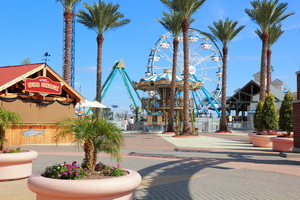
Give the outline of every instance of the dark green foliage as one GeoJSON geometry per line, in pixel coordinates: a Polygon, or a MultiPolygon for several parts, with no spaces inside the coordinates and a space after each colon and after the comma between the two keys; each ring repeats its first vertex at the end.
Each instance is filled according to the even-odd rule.
{"type": "Polygon", "coordinates": [[[256,111],[254,115],[254,126],[255,130],[259,131],[264,129],[263,128],[263,127],[261,119],[262,119],[262,109],[263,105],[262,101],[259,101],[256,107],[256,111]]]}
{"type": "Polygon", "coordinates": [[[294,98],[291,92],[289,92],[285,94],[284,100],[281,105],[279,113],[279,126],[281,130],[286,131],[288,132],[288,136],[293,130],[293,107],[292,102],[294,99],[294,98]]]}
{"type": "Polygon", "coordinates": [[[274,95],[270,93],[269,92],[266,96],[265,101],[263,105],[261,115],[261,119],[262,125],[264,130],[268,131],[272,130],[276,130],[278,127],[278,116],[276,112],[275,102],[274,99],[274,95]]]}
{"type": "Polygon", "coordinates": [[[0,107],[0,150],[3,150],[6,139],[5,140],[5,135],[6,129],[13,128],[16,126],[22,127],[23,123],[23,119],[21,118],[19,114],[5,110],[4,107],[0,107]]]}
{"type": "Polygon", "coordinates": [[[85,153],[84,162],[89,170],[93,170],[97,160],[97,153],[103,152],[109,154],[113,157],[118,161],[122,160],[121,159],[120,150],[123,146],[123,137],[121,132],[115,124],[107,121],[103,118],[93,118],[90,116],[86,116],[78,118],[65,118],[57,123],[57,134],[55,137],[55,141],[57,142],[62,138],[71,136],[74,137],[74,143],[78,143],[78,147],[82,147],[85,153]]]}

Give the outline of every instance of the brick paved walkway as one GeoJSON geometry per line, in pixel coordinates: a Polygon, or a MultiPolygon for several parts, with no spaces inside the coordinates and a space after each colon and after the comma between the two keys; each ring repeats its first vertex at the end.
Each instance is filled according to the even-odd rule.
{"type": "MultiPolygon", "coordinates": [[[[134,199],[139,200],[149,199],[154,200],[171,199],[169,200],[235,199],[299,199],[300,171],[300,159],[294,158],[286,158],[280,157],[278,152],[274,152],[269,148],[253,148],[250,143],[246,132],[235,132],[231,134],[201,133],[201,137],[196,139],[176,138],[177,142],[169,135],[165,135],[158,133],[144,133],[135,131],[124,133],[125,143],[125,149],[122,149],[123,160],[120,164],[125,168],[132,169],[138,171],[141,175],[143,179],[142,183],[138,189],[134,191],[134,199]]],[[[57,147],[53,145],[44,146],[36,145],[24,147],[25,148],[36,150],[40,155],[33,163],[33,173],[43,171],[45,167],[55,163],[76,161],[81,162],[83,157],[83,153],[70,146],[61,146],[57,147]]],[[[26,183],[27,179],[5,182],[0,182],[0,200],[20,200],[35,199],[35,195],[27,189],[26,183]]],[[[101,154],[98,160],[108,164],[116,163],[106,155],[101,154]]]]}

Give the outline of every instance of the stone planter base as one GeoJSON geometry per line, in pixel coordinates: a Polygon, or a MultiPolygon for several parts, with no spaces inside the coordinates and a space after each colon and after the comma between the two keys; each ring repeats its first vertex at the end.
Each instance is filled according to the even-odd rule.
{"type": "Polygon", "coordinates": [[[161,134],[175,134],[175,132],[164,132],[161,134]]]}
{"type": "Polygon", "coordinates": [[[38,155],[36,151],[28,150],[23,150],[22,152],[16,153],[1,153],[0,156],[0,181],[13,180],[25,178],[29,177],[32,173],[32,161],[37,158],[38,155]]]}
{"type": "Polygon", "coordinates": [[[126,170],[130,173],[124,176],[107,178],[105,179],[74,180],[67,180],[46,178],[41,176],[40,174],[35,174],[29,177],[27,184],[30,190],[36,193],[36,200],[72,200],[76,199],[85,200],[110,200],[114,199],[121,200],[133,200],[133,191],[139,186],[141,182],[141,178],[140,174],[136,172],[131,170],[126,170]]]}
{"type": "Polygon", "coordinates": [[[274,135],[252,135],[251,138],[252,142],[254,147],[263,147],[272,148],[272,143],[270,139],[272,137],[274,137],[274,135]]]}
{"type": "Polygon", "coordinates": [[[271,137],[270,139],[272,143],[273,152],[274,151],[280,151],[278,152],[287,151],[292,151],[294,144],[294,138],[275,137],[271,137]]]}
{"type": "Polygon", "coordinates": [[[215,131],[215,133],[233,133],[230,131],[215,131]]]}
{"type": "Polygon", "coordinates": [[[182,135],[175,135],[171,137],[182,138],[190,138],[201,137],[198,135],[199,136],[194,136],[182,135]]]}

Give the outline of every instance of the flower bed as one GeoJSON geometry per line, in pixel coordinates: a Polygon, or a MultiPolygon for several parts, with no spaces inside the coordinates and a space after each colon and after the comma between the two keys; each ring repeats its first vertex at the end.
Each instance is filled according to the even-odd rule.
{"type": "Polygon", "coordinates": [[[121,176],[127,174],[127,171],[121,168],[122,167],[118,164],[114,165],[115,166],[106,165],[100,162],[95,165],[95,171],[88,171],[83,165],[79,166],[75,160],[72,164],[69,164],[65,162],[61,164],[56,164],[52,166],[47,167],[44,173],[40,175],[47,178],[60,179],[67,179],[71,180],[78,179],[88,179],[103,178],[113,176],[121,176]]]}

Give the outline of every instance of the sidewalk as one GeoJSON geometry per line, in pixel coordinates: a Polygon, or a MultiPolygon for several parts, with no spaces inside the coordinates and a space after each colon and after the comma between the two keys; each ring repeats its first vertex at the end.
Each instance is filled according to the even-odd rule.
{"type": "MultiPolygon", "coordinates": [[[[203,199],[299,199],[300,169],[300,159],[293,158],[284,158],[280,157],[278,152],[273,152],[271,148],[260,148],[254,147],[249,143],[248,132],[240,130],[235,130],[231,133],[200,133],[201,137],[195,138],[175,138],[171,135],[154,132],[126,132],[124,135],[125,143],[125,147],[122,151],[123,160],[121,163],[122,167],[131,169],[139,172],[143,179],[141,186],[136,190],[134,195],[136,200],[147,199],[151,200],[166,199],[194,200],[203,199]]],[[[83,157],[83,153],[68,145],[29,145],[22,148],[36,150],[39,154],[38,158],[33,162],[33,173],[40,172],[47,166],[65,161],[70,162],[74,161],[81,162],[83,157]]],[[[35,194],[28,190],[26,185],[27,179],[12,181],[0,182],[0,200],[28,200],[35,199],[35,194]]],[[[101,154],[97,160],[109,164],[115,163],[109,156],[101,154]]]]}

